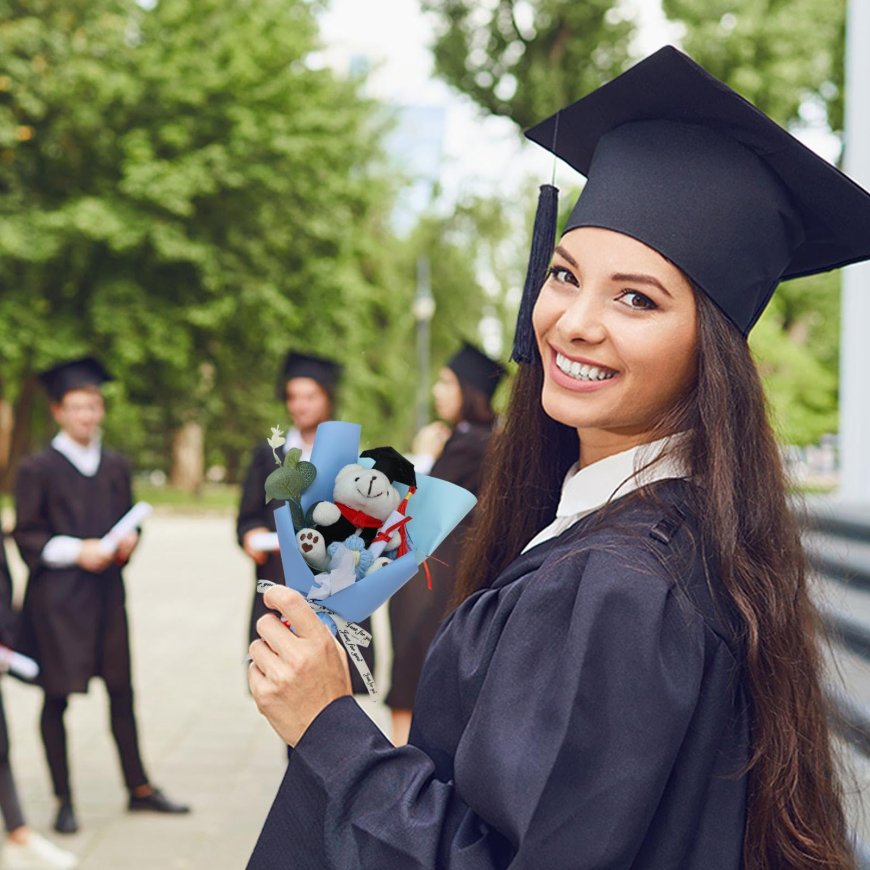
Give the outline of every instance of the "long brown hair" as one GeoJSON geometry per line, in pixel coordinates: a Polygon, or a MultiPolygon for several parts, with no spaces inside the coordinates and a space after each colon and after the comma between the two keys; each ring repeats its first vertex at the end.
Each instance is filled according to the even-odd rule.
{"type": "MultiPolygon", "coordinates": [[[[778,447],[769,422],[761,383],[747,343],[701,291],[696,291],[698,322],[697,378],[694,385],[660,424],[658,435],[682,430],[692,433],[675,447],[696,482],[695,505],[700,522],[702,555],[713,578],[724,587],[740,614],[746,685],[752,702],[752,754],[747,766],[748,800],[743,862],[749,870],[781,870],[785,868],[854,868],[821,685],[818,617],[808,595],[806,563],[797,524],[788,506],[786,482],[778,447]]],[[[491,453],[475,521],[459,566],[455,604],[493,581],[537,531],[553,519],[564,474],[578,456],[577,432],[545,416],[540,401],[543,373],[539,357],[519,369],[503,427],[491,453]],[[519,475],[523,482],[523,510],[516,510],[515,483],[519,475]]]]}

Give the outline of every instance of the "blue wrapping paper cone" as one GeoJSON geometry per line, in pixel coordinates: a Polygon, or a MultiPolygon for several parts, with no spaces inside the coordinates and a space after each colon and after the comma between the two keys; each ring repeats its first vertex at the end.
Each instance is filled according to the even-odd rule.
{"type": "MultiPolygon", "coordinates": [[[[418,474],[416,491],[408,503],[407,512],[412,518],[407,525],[412,551],[318,603],[351,622],[358,622],[369,616],[417,573],[419,566],[436,548],[476,503],[476,498],[465,489],[428,475],[418,474]]],[[[332,500],[334,480],[341,468],[350,463],[372,466],[372,460],[359,458],[360,425],[329,421],[318,426],[311,461],[317,468],[317,478],[300,499],[304,512],[317,501],[332,500]]],[[[306,597],[315,583],[314,575],[299,551],[288,505],[283,504],[274,511],[280,550],[286,583],[306,597]]],[[[394,484],[404,497],[408,487],[394,484]]],[[[335,632],[335,627],[327,617],[323,621],[335,632]]]]}

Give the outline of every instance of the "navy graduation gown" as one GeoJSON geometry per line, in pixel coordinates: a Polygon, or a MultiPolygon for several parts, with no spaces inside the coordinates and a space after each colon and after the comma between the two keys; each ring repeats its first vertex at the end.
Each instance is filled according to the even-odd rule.
{"type": "MultiPolygon", "coordinates": [[[[429,590],[422,571],[393,595],[389,602],[389,610],[393,652],[390,688],[384,703],[393,708],[411,709],[428,647],[445,615],[453,592],[454,580],[463,542],[470,528],[474,514],[472,510],[439,546],[434,557],[428,561],[432,582],[429,590]]],[[[480,486],[485,455],[492,431],[488,426],[464,424],[457,428],[446,443],[440,456],[433,465],[430,475],[456,484],[476,495],[480,486]]]]}
{"type": "Polygon", "coordinates": [[[586,518],[559,536],[524,553],[489,587],[472,595],[446,620],[427,657],[415,705],[409,746],[395,749],[350,697],[338,699],[321,713],[299,741],[249,864],[251,870],[396,867],[405,870],[489,870],[493,868],[728,870],[741,867],[747,782],[738,774],[749,757],[749,710],[742,679],[736,619],[703,570],[687,482],[667,481],[654,485],[655,503],[636,494],[586,518]]]}
{"type": "Polygon", "coordinates": [[[128,461],[114,452],[102,449],[99,470],[91,477],[85,476],[59,451],[49,448],[26,458],[20,465],[15,485],[16,523],[13,536],[30,573],[23,606],[20,649],[40,663],[39,682],[49,696],[62,696],[75,692],[86,692],[91,676],[102,676],[110,690],[126,689],[131,686],[130,659],[124,587],[120,567],[114,563],[98,575],[75,566],[51,568],[40,559],[44,547],[53,536],[66,535],[78,538],[101,538],[132,506],[131,476],[128,461]]]}

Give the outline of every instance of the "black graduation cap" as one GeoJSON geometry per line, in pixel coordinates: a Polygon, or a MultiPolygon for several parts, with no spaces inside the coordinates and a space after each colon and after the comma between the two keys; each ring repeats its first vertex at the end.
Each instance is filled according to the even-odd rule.
{"type": "Polygon", "coordinates": [[[462,348],[451,357],[447,365],[456,375],[459,380],[467,383],[483,392],[487,398],[491,398],[499,382],[506,372],[504,367],[487,356],[477,348],[465,341],[462,348]]]}
{"type": "Polygon", "coordinates": [[[311,378],[319,384],[331,395],[340,377],[342,370],[341,365],[334,361],[326,358],[308,354],[299,353],[291,350],[287,354],[282,365],[281,374],[277,388],[277,399],[284,401],[286,394],[286,384],[290,379],[298,377],[311,378]]]}
{"type": "MultiPolygon", "coordinates": [[[[527,137],[545,147],[587,177],[587,183],[566,224],[565,231],[582,226],[602,227],[632,236],[659,252],[686,273],[715,303],[745,336],[764,310],[779,280],[825,271],[870,257],[870,194],[677,49],[667,45],[594,92],[527,131],[527,137]]],[[[536,295],[544,279],[544,270],[533,276],[531,267],[526,286],[536,295]]],[[[517,326],[521,345],[529,340],[530,326],[526,319],[517,326]]],[[[515,346],[514,358],[530,357],[531,348],[515,346]]],[[[534,300],[525,299],[523,318],[529,318],[534,300]]],[[[538,226],[539,245],[548,230],[538,226]]]]}
{"type": "Polygon", "coordinates": [[[411,487],[416,487],[416,478],[413,464],[394,448],[389,446],[384,446],[370,449],[362,452],[359,456],[374,459],[373,468],[382,472],[393,482],[398,482],[411,487]]]}
{"type": "Polygon", "coordinates": [[[74,389],[86,387],[98,387],[103,383],[113,379],[104,367],[96,358],[89,356],[82,358],[62,362],[38,374],[38,379],[46,390],[53,401],[59,402],[67,392],[74,389]]]}

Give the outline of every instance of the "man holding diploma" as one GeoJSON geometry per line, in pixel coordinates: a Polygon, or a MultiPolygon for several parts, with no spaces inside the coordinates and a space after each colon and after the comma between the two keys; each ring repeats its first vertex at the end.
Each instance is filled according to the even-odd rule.
{"type": "MultiPolygon", "coordinates": [[[[111,727],[129,797],[128,809],[175,813],[187,812],[189,808],[172,802],[149,782],[140,754],[134,710],[124,586],[121,572],[138,544],[138,531],[123,519],[132,508],[131,474],[127,460],[101,446],[100,426],[105,412],[100,385],[111,377],[97,360],[90,357],[62,363],[40,374],[40,380],[50,396],[52,414],[60,429],[48,448],[23,460],[15,485],[17,522],[13,535],[30,573],[24,602],[21,651],[35,658],[41,669],[38,681],[46,695],[39,725],[58,806],[54,827],[59,833],[73,833],[79,829],[73,805],[63,717],[70,692],[86,693],[90,677],[103,678],[109,695],[111,727]]],[[[133,519],[144,511],[139,505],[133,519]]]]}

